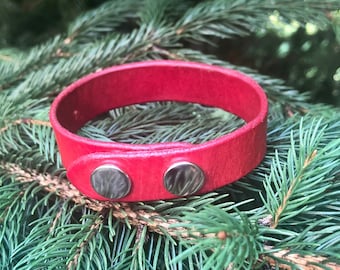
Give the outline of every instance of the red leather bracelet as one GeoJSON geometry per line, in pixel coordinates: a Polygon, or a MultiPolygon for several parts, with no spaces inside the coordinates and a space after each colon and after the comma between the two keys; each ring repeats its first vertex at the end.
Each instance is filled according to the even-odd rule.
{"type": "Polygon", "coordinates": [[[239,72],[225,68],[198,63],[162,60],[135,63],[116,66],[88,75],[67,87],[54,101],[51,107],[50,117],[63,163],[67,171],[67,176],[74,186],[90,198],[101,200],[138,201],[169,199],[188,195],[205,193],[235,181],[248,173],[258,165],[264,157],[266,149],[266,134],[267,100],[263,91],[256,82],[239,72]],[[104,142],[81,137],[76,133],[86,122],[111,109],[124,106],[153,101],[169,101],[192,102],[223,109],[243,118],[247,124],[233,132],[207,142],[199,144],[176,142],[136,145],[114,142],[104,142]]]}

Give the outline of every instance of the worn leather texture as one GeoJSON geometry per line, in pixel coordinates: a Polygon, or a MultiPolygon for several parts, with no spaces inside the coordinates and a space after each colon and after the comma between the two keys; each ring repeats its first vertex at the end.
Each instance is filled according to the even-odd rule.
{"type": "Polygon", "coordinates": [[[130,194],[118,201],[141,201],[170,199],[177,197],[165,189],[163,179],[165,171],[176,162],[184,161],[196,164],[203,170],[206,178],[205,183],[198,193],[205,193],[233,182],[246,175],[260,163],[266,152],[267,99],[261,87],[254,81],[242,73],[225,68],[198,63],[177,61],[159,60],[119,65],[89,75],[68,86],[54,101],[51,107],[50,117],[63,163],[67,171],[67,175],[72,184],[84,194],[94,199],[108,200],[95,192],[90,181],[91,173],[99,166],[109,164],[117,166],[129,176],[132,182],[130,194]],[[75,132],[88,121],[111,109],[128,105],[153,101],[170,101],[193,102],[221,108],[243,118],[247,124],[233,132],[204,143],[196,144],[173,142],[153,144],[136,145],[114,142],[103,142],[78,136],[75,132]]]}

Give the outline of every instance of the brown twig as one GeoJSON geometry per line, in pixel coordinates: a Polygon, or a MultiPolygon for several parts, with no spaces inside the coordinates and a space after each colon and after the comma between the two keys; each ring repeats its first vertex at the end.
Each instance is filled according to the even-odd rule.
{"type": "Polygon", "coordinates": [[[12,126],[14,126],[22,124],[30,124],[34,125],[43,126],[51,127],[51,125],[49,121],[38,120],[36,119],[22,118],[24,119],[19,119],[11,122],[7,125],[1,128],[0,129],[0,134],[6,131],[12,126]]]}
{"type": "Polygon", "coordinates": [[[178,55],[174,53],[170,52],[170,51],[163,48],[159,47],[155,45],[152,46],[152,51],[153,51],[168,58],[168,59],[175,60],[186,60],[185,58],[181,57],[178,55]]]}
{"type": "MultiPolygon", "coordinates": [[[[6,170],[10,173],[16,176],[17,180],[25,183],[35,181],[40,185],[48,192],[52,192],[66,200],[72,199],[75,204],[79,204],[98,212],[102,212],[106,209],[112,209],[112,215],[116,218],[123,221],[127,221],[133,226],[140,228],[147,226],[148,230],[163,235],[165,231],[174,238],[188,238],[194,236],[182,228],[174,228],[170,226],[179,222],[178,220],[165,217],[160,218],[160,214],[154,211],[147,211],[138,209],[134,209],[132,203],[126,203],[102,201],[98,201],[90,199],[82,195],[76,188],[71,185],[67,179],[40,173],[35,170],[29,169],[22,169],[19,165],[11,163],[0,163],[0,167],[6,170]]],[[[290,250],[272,251],[270,256],[264,256],[261,258],[272,266],[278,266],[283,269],[290,270],[291,266],[282,262],[278,262],[275,258],[279,258],[296,265],[305,270],[317,270],[322,269],[316,265],[321,264],[333,270],[340,270],[340,266],[336,263],[328,262],[326,257],[320,256],[303,256],[299,254],[293,253],[290,250]]],[[[201,236],[194,234],[198,237],[216,237],[223,241],[228,236],[227,232],[220,233],[201,236]]],[[[316,154],[315,151],[305,163],[305,167],[309,164],[316,154]]],[[[70,267],[78,261],[76,255],[69,265],[70,267]]],[[[273,247],[265,247],[266,252],[270,251],[273,247]]]]}
{"type": "Polygon", "coordinates": [[[273,222],[271,225],[271,228],[276,228],[278,225],[281,216],[283,212],[286,207],[289,200],[292,195],[295,188],[297,184],[301,181],[303,174],[304,170],[308,167],[317,154],[317,150],[314,150],[307,158],[304,162],[301,172],[297,177],[293,179],[289,188],[283,199],[281,204],[277,209],[275,215],[274,213],[273,222]]]}
{"type": "Polygon", "coordinates": [[[82,250],[86,247],[91,239],[96,233],[103,222],[102,216],[100,216],[100,217],[96,219],[89,229],[90,233],[81,243],[77,249],[76,253],[72,260],[70,260],[67,266],[67,269],[70,270],[77,266],[79,262],[79,258],[82,250]]]}
{"type": "MultiPolygon", "coordinates": [[[[293,268],[288,264],[274,259],[277,258],[284,260],[297,266],[301,269],[306,270],[320,270],[326,268],[334,270],[340,270],[340,265],[332,262],[327,262],[328,258],[321,256],[314,256],[308,255],[304,256],[294,253],[287,249],[273,252],[272,256],[264,256],[264,260],[272,266],[276,266],[280,269],[286,270],[290,270],[293,268]],[[325,266],[323,268],[317,265],[325,266]]],[[[266,249],[271,250],[267,247],[266,249]]]]}
{"type": "Polygon", "coordinates": [[[16,176],[17,180],[23,182],[30,182],[35,181],[48,192],[53,192],[58,196],[66,200],[72,199],[74,203],[86,206],[88,208],[101,213],[105,209],[113,209],[112,213],[115,218],[122,220],[126,220],[133,226],[147,226],[150,231],[162,234],[166,231],[173,236],[178,236],[178,229],[169,228],[170,224],[177,223],[178,221],[170,218],[165,220],[160,218],[160,214],[154,211],[137,210],[133,209],[133,204],[119,202],[99,201],[90,199],[82,195],[67,179],[49,175],[50,174],[43,174],[31,169],[22,169],[19,165],[12,163],[0,163],[0,166],[12,174],[16,176]]]}
{"type": "Polygon", "coordinates": [[[49,233],[52,234],[53,234],[53,232],[56,227],[57,223],[59,220],[62,214],[63,210],[64,209],[60,208],[55,217],[53,220],[51,227],[49,229],[49,233]]]}
{"type": "Polygon", "coordinates": [[[6,55],[0,54],[0,60],[3,61],[10,62],[14,62],[14,59],[11,57],[6,55]]]}

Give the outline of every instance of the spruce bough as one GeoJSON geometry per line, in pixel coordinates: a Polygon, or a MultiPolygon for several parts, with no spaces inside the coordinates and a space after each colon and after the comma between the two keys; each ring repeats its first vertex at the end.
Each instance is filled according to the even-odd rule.
{"type": "MultiPolygon", "coordinates": [[[[310,22],[324,28],[328,23],[327,13],[340,8],[338,1],[273,1],[266,0],[204,1],[164,1],[147,0],[138,2],[128,1],[109,1],[77,18],[69,27],[67,31],[27,51],[0,51],[0,90],[0,269],[252,269],[269,267],[315,269],[338,269],[340,265],[339,185],[340,165],[340,135],[339,110],[327,105],[308,103],[308,97],[285,85],[283,81],[264,75],[245,67],[236,66],[193,48],[192,44],[211,44],[222,38],[236,38],[253,34],[265,27],[268,16],[276,11],[286,20],[295,20],[302,24],[310,22]],[[48,119],[49,106],[52,100],[65,86],[84,75],[109,66],[148,59],[171,59],[197,61],[237,69],[254,78],[267,92],[270,104],[268,124],[268,150],[264,161],[251,173],[236,183],[204,195],[167,201],[130,203],[98,202],[84,197],[67,182],[48,119]]],[[[163,103],[150,103],[111,111],[105,118],[90,123],[81,131],[83,135],[107,140],[111,138],[130,143],[148,143],[177,140],[198,143],[231,131],[242,123],[238,120],[216,110],[191,104],[163,103]],[[125,128],[112,133],[113,119],[125,128]],[[171,125],[164,127],[161,120],[172,117],[171,125]],[[141,117],[139,123],[132,123],[131,119],[141,114],[149,117],[141,117]],[[190,114],[192,118],[182,119],[190,114]]]]}

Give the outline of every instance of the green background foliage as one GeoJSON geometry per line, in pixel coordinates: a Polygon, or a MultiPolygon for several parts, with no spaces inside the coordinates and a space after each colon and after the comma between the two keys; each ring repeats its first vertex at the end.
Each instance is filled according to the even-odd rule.
{"type": "MultiPolygon", "coordinates": [[[[340,106],[340,10],[328,14],[331,20],[332,26],[328,27],[312,25],[300,25],[293,21],[284,21],[278,14],[269,22],[267,27],[255,35],[229,40],[218,40],[218,46],[201,45],[199,49],[215,54],[220,58],[236,64],[250,67],[260,71],[261,73],[271,75],[285,80],[287,84],[299,90],[310,94],[314,102],[322,102],[340,106]]],[[[13,47],[26,48],[47,39],[52,35],[65,31],[72,20],[81,13],[95,7],[108,0],[73,0],[69,1],[61,0],[3,0],[0,4],[0,48],[13,47]]],[[[130,26],[124,25],[124,28],[130,26]]]]}
{"type": "MultiPolygon", "coordinates": [[[[321,90],[315,87],[334,77],[332,65],[312,71],[317,60],[332,63],[335,58],[332,52],[325,54],[329,47],[337,49],[333,28],[338,29],[329,18],[330,12],[340,9],[339,2],[334,0],[316,1],[276,0],[218,0],[204,1],[184,0],[106,1],[102,6],[100,1],[1,1],[0,105],[0,268],[5,269],[207,269],[254,269],[311,267],[317,265],[324,269],[340,266],[339,194],[340,186],[340,111],[335,106],[313,103],[303,94],[271,74],[280,74],[298,85],[309,74],[320,74],[307,90],[316,100],[327,99],[326,92],[330,92],[331,102],[335,102],[337,84],[321,90]],[[205,194],[171,200],[133,203],[100,202],[84,197],[68,184],[48,117],[50,103],[64,87],[86,74],[112,65],[159,58],[197,61],[235,69],[243,72],[257,81],[267,94],[269,103],[267,142],[267,153],[262,163],[249,174],[233,184],[205,194]],[[279,32],[296,23],[302,25],[309,23],[323,30],[309,37],[302,28],[287,36],[279,32]],[[270,25],[269,19],[275,14],[286,23],[270,25]],[[313,65],[308,67],[293,58],[291,54],[299,55],[313,65]],[[330,42],[320,43],[317,48],[317,40],[321,38],[330,42]],[[32,27],[40,21],[45,23],[38,27],[32,27]]],[[[121,140],[128,143],[154,143],[162,141],[183,140],[197,143],[228,132],[242,123],[217,109],[190,104],[164,103],[150,103],[112,110],[104,119],[96,119],[82,130],[84,136],[99,139],[121,140]],[[125,133],[111,127],[118,122],[128,128],[125,133]],[[171,117],[172,125],[165,125],[163,120],[171,117]],[[137,126],[130,120],[141,115],[137,126]]]]}

